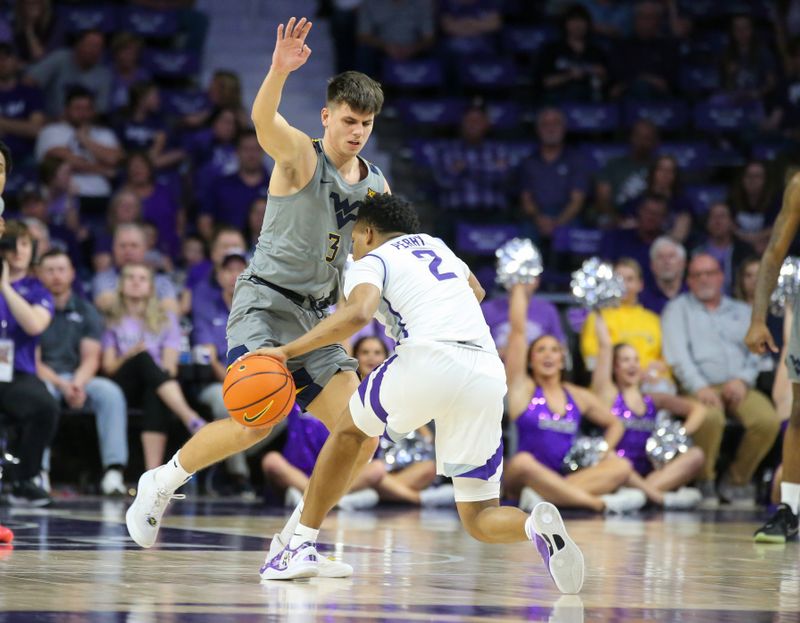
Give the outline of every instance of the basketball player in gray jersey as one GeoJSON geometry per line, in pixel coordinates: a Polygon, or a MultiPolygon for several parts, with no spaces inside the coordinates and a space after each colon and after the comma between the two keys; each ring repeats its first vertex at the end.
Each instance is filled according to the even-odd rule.
{"type": "MultiPolygon", "coordinates": [[[[291,126],[277,110],[287,76],[305,63],[312,52],[305,42],[312,25],[308,20],[291,18],[285,26],[279,24],[272,65],[253,103],[252,117],[261,147],[275,160],[264,221],[253,259],[237,282],[227,329],[229,363],[258,348],[283,345],[306,333],[327,315],[327,308],[337,300],[341,287],[343,267],[350,249],[353,226],[364,198],[390,190],[380,170],[358,155],[368,140],[384,98],[379,84],[360,72],[346,72],[333,78],[328,84],[326,104],[321,113],[324,136],[317,141],[291,126]]],[[[144,473],[139,481],[137,495],[125,518],[131,538],[143,548],[154,545],[163,513],[178,488],[197,471],[252,446],[269,434],[270,428],[245,428],[230,419],[213,422],[199,430],[167,464],[144,473]]],[[[332,430],[358,386],[357,364],[339,344],[322,348],[287,362],[296,382],[299,404],[332,430]]],[[[291,537],[302,510],[302,501],[282,532],[274,536],[271,550],[279,551],[291,537]]],[[[349,565],[336,561],[324,561],[319,574],[342,578],[353,573],[349,565]]],[[[374,448],[359,458],[365,464],[374,448]]]]}

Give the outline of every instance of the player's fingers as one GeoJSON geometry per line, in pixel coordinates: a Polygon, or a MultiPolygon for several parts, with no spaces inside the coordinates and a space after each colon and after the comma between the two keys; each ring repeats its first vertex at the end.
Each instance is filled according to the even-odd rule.
{"type": "Polygon", "coordinates": [[[306,57],[310,56],[311,52],[311,49],[306,45],[303,46],[302,55],[306,57]]]}
{"type": "Polygon", "coordinates": [[[280,42],[283,38],[284,29],[284,25],[283,24],[279,24],[277,28],[277,33],[276,44],[280,42]]]}
{"type": "Polygon", "coordinates": [[[306,38],[308,35],[313,24],[309,20],[303,27],[302,31],[300,35],[300,41],[304,43],[306,38]]]}
{"type": "Polygon", "coordinates": [[[296,19],[295,17],[291,17],[287,23],[286,30],[286,34],[285,38],[289,38],[293,37],[293,33],[295,24],[296,23],[296,19]]]}
{"type": "Polygon", "coordinates": [[[306,17],[302,17],[297,23],[292,34],[293,38],[302,38],[303,30],[307,21],[306,17]]]}
{"type": "Polygon", "coordinates": [[[780,351],[779,350],[775,343],[774,339],[771,334],[770,334],[767,339],[767,344],[770,350],[774,353],[778,353],[780,351]]]}

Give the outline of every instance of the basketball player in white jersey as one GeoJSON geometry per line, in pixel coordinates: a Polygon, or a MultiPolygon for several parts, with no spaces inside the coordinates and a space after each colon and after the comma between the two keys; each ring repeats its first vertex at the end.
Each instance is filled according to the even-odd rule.
{"type": "Polygon", "coordinates": [[[468,533],[478,540],[492,543],[535,542],[558,588],[567,594],[580,591],[584,573],[582,553],[567,534],[557,509],[549,503],[539,503],[529,516],[519,509],[499,505],[503,452],[501,425],[506,382],[504,369],[479,306],[484,293],[474,276],[441,240],[417,232],[418,220],[412,204],[401,198],[382,193],[364,201],[353,231],[353,264],[345,276],[346,303],[304,335],[283,346],[255,351],[286,360],[350,337],[376,316],[398,343],[395,354],[363,380],[318,457],[298,527],[282,551],[264,563],[261,573],[263,579],[292,579],[319,575],[316,539],[324,517],[344,493],[363,447],[381,434],[397,441],[433,418],[436,428],[437,473],[452,477],[459,515],[468,533]]]}

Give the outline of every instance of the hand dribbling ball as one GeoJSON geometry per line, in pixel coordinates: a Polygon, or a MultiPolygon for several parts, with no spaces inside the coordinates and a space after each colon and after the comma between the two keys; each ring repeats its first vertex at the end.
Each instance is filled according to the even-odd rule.
{"type": "Polygon", "coordinates": [[[292,375],[283,363],[273,357],[254,355],[235,362],[228,370],[223,385],[223,401],[232,418],[245,427],[259,428],[273,426],[281,421],[288,415],[295,403],[295,385],[292,375]]]}

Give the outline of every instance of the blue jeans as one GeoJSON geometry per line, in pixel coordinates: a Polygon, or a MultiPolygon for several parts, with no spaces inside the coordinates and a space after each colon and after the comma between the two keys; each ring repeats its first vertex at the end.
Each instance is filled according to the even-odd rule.
{"type": "MultiPolygon", "coordinates": [[[[111,380],[101,377],[94,377],[87,384],[85,388],[87,396],[86,408],[94,412],[102,463],[104,468],[114,465],[127,466],[128,458],[127,429],[127,403],[120,387],[111,380]]],[[[48,390],[59,402],[63,397],[59,390],[48,383],[48,390]]],[[[43,468],[49,472],[49,452],[47,452],[43,462],[43,468]]],[[[73,378],[73,374],[63,373],[60,378],[68,381],[73,378]]]]}

